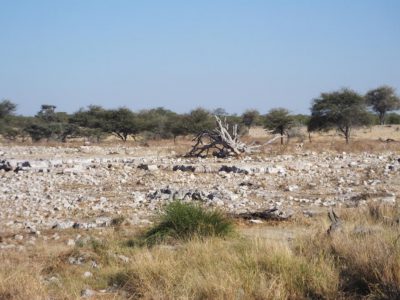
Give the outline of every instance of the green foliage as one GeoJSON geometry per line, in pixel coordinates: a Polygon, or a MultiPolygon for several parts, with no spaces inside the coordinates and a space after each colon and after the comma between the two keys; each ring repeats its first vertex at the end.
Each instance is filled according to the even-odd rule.
{"type": "Polygon", "coordinates": [[[250,128],[251,127],[255,125],[260,125],[261,119],[261,117],[259,111],[257,110],[251,109],[253,110],[247,110],[242,114],[241,119],[243,120],[241,120],[244,125],[250,128]]]}
{"type": "Polygon", "coordinates": [[[69,119],[70,123],[75,125],[78,127],[77,134],[90,140],[99,142],[106,134],[104,127],[104,118],[105,110],[100,106],[90,105],[86,110],[81,108],[81,109],[73,114],[69,119]]]}
{"type": "Polygon", "coordinates": [[[385,124],[385,119],[387,112],[395,110],[400,109],[400,99],[395,93],[394,87],[386,86],[382,86],[368,92],[365,97],[368,105],[372,107],[372,110],[378,114],[380,124],[382,125],[385,124]]]}
{"type": "Polygon", "coordinates": [[[41,140],[42,139],[47,139],[48,141],[52,135],[52,130],[47,125],[38,123],[39,122],[33,122],[25,126],[24,130],[31,138],[33,142],[37,142],[41,140]]]}
{"type": "Polygon", "coordinates": [[[91,105],[86,109],[81,109],[73,114],[70,119],[70,122],[81,127],[80,134],[83,136],[90,138],[94,137],[99,141],[105,133],[112,134],[124,141],[126,141],[129,136],[134,136],[139,133],[140,129],[137,115],[129,109],[124,107],[108,110],[104,109],[100,106],[91,105]]]}
{"type": "Polygon", "coordinates": [[[264,127],[270,130],[273,130],[273,133],[277,133],[281,135],[282,136],[281,140],[281,144],[283,144],[283,136],[288,133],[288,130],[294,126],[294,119],[287,109],[281,108],[274,108],[276,109],[272,109],[265,115],[264,120],[264,127]]]}
{"type": "Polygon", "coordinates": [[[186,116],[182,115],[177,115],[177,114],[174,116],[169,118],[165,124],[167,132],[168,132],[173,136],[174,140],[179,136],[183,136],[189,134],[189,131],[188,127],[186,123],[187,119],[186,116]]]}
{"type": "Polygon", "coordinates": [[[202,108],[198,108],[196,109],[191,111],[186,117],[186,126],[189,133],[193,134],[197,134],[205,130],[211,130],[215,128],[215,121],[212,115],[206,110],[202,108]]]}
{"type": "Polygon", "coordinates": [[[156,139],[165,138],[169,138],[174,137],[180,134],[179,130],[175,130],[175,135],[172,131],[179,128],[173,125],[182,125],[180,124],[174,124],[178,122],[179,116],[175,113],[169,110],[160,107],[155,109],[145,110],[139,112],[138,117],[139,127],[142,132],[147,132],[149,137],[156,139]]]}
{"type": "Polygon", "coordinates": [[[233,231],[233,227],[232,222],[225,217],[220,211],[208,211],[198,205],[179,201],[174,201],[166,206],[165,211],[161,216],[158,224],[146,232],[145,239],[149,245],[171,239],[180,239],[187,240],[194,237],[218,236],[222,237],[227,235],[233,231]]]}
{"type": "Polygon", "coordinates": [[[179,114],[162,107],[141,111],[136,113],[125,107],[114,109],[105,109],[101,106],[91,105],[70,115],[64,112],[56,112],[56,105],[46,104],[42,105],[35,117],[15,116],[16,105],[9,100],[1,100],[0,105],[0,133],[6,140],[24,140],[29,136],[34,142],[44,139],[66,142],[68,138],[84,137],[91,141],[99,141],[111,133],[124,141],[139,134],[144,138],[158,139],[171,138],[192,134],[196,135],[204,131],[216,129],[214,114],[217,115],[231,126],[235,124],[239,126],[239,134],[246,134],[251,126],[262,125],[276,133],[289,136],[297,135],[298,130],[296,126],[307,125],[309,131],[330,129],[335,128],[344,135],[348,143],[351,129],[356,126],[382,123],[386,116],[388,124],[400,124],[399,115],[395,113],[387,114],[386,112],[400,107],[400,101],[391,87],[384,86],[367,93],[366,98],[369,104],[379,115],[366,111],[366,105],[361,96],[351,90],[345,89],[331,93],[322,93],[320,97],[314,100],[312,110],[312,116],[302,115],[291,115],[288,110],[281,108],[273,109],[266,115],[261,117],[257,110],[247,110],[241,115],[229,114],[222,108],[217,108],[211,112],[203,108],[197,108],[186,114],[179,114]]]}
{"type": "Polygon", "coordinates": [[[216,115],[221,118],[228,116],[230,114],[223,108],[217,108],[213,110],[212,113],[214,115],[216,115]]]}
{"type": "Polygon", "coordinates": [[[58,121],[57,116],[55,112],[56,107],[57,106],[44,104],[44,105],[41,106],[41,109],[36,115],[37,118],[47,123],[53,122],[57,122],[58,121]]]}
{"type": "Polygon", "coordinates": [[[73,114],[70,119],[70,122],[79,126],[91,129],[97,129],[102,128],[103,119],[105,111],[101,106],[90,105],[86,110],[81,108],[81,109],[73,114]]]}
{"type": "Polygon", "coordinates": [[[313,131],[326,130],[331,128],[335,128],[344,135],[347,143],[349,142],[351,131],[354,127],[365,125],[368,125],[372,122],[366,109],[366,105],[363,97],[354,91],[349,89],[342,89],[331,93],[322,93],[319,98],[314,99],[311,111],[311,118],[308,125],[308,130],[313,131]]]}
{"type": "Polygon", "coordinates": [[[125,142],[129,136],[135,136],[140,130],[137,122],[137,118],[135,114],[127,108],[121,108],[114,110],[110,110],[104,111],[102,115],[103,121],[100,127],[105,131],[113,134],[125,142]]]}
{"type": "Polygon", "coordinates": [[[5,118],[7,116],[14,114],[15,111],[17,106],[15,106],[17,105],[9,100],[5,99],[0,102],[0,120],[5,118]]]}
{"type": "Polygon", "coordinates": [[[295,115],[293,115],[294,123],[298,125],[307,126],[308,122],[309,124],[310,117],[309,115],[299,114],[295,115]]]}
{"type": "Polygon", "coordinates": [[[55,112],[56,106],[52,105],[42,105],[40,111],[36,114],[35,118],[32,118],[25,121],[22,127],[24,132],[28,134],[34,142],[39,141],[43,139],[50,140],[54,140],[64,142],[66,142],[68,137],[73,137],[77,136],[79,132],[79,128],[76,124],[70,123],[70,117],[67,113],[63,112],[55,112]]]}
{"type": "Polygon", "coordinates": [[[389,124],[396,124],[396,125],[400,124],[400,114],[395,113],[391,113],[387,115],[387,119],[386,123],[389,124]]]}
{"type": "Polygon", "coordinates": [[[13,103],[9,100],[2,100],[0,103],[0,134],[1,134],[7,139],[11,140],[15,139],[18,134],[18,131],[10,125],[10,119],[13,115],[16,109],[16,104],[13,103]]]}

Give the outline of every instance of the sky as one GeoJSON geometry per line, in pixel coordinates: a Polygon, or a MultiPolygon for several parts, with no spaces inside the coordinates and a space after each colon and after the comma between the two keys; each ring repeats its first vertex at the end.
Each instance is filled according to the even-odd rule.
{"type": "Polygon", "coordinates": [[[108,108],[127,107],[135,111],[162,106],[182,114],[200,106],[211,110],[222,106],[227,112],[240,114],[247,109],[257,109],[264,114],[272,108],[283,107],[294,113],[309,113],[311,101],[321,93],[348,87],[362,93],[386,83],[400,91],[400,0],[274,0],[195,0],[191,1],[159,0],[0,0],[0,99],[9,99],[18,105],[17,114],[34,115],[43,103],[57,105],[57,111],[74,112],[93,103],[108,108]]]}

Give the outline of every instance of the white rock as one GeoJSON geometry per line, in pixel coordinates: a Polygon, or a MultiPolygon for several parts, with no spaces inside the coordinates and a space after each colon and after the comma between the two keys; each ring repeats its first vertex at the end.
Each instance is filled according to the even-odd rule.
{"type": "Polygon", "coordinates": [[[81,291],[81,297],[86,298],[90,298],[96,296],[96,291],[89,289],[85,289],[81,291]]]}
{"type": "Polygon", "coordinates": [[[85,273],[84,271],[83,277],[86,278],[92,277],[93,275],[91,272],[87,271],[85,273]]]}
{"type": "Polygon", "coordinates": [[[150,171],[154,171],[158,170],[158,166],[156,165],[148,165],[148,170],[150,171]]]}
{"type": "Polygon", "coordinates": [[[295,185],[289,185],[287,188],[287,190],[291,192],[296,191],[299,189],[299,186],[295,185]]]}
{"type": "Polygon", "coordinates": [[[25,238],[21,235],[15,235],[14,238],[15,240],[19,240],[20,241],[24,239],[25,238]]]}
{"type": "Polygon", "coordinates": [[[263,224],[264,222],[262,220],[254,219],[250,219],[250,223],[259,224],[263,224]]]}
{"type": "Polygon", "coordinates": [[[117,256],[119,259],[125,263],[128,263],[129,262],[129,258],[121,254],[117,256]]]}

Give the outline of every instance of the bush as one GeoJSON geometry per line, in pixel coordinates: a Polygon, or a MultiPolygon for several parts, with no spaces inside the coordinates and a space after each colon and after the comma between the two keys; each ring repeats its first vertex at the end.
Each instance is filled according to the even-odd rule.
{"type": "Polygon", "coordinates": [[[195,236],[199,237],[214,236],[224,237],[233,231],[233,223],[225,217],[221,212],[215,210],[211,211],[208,211],[198,205],[188,203],[184,203],[180,201],[174,201],[166,206],[165,211],[161,216],[157,225],[149,230],[145,234],[145,238],[148,244],[152,244],[163,241],[180,239],[187,240],[195,236]]]}

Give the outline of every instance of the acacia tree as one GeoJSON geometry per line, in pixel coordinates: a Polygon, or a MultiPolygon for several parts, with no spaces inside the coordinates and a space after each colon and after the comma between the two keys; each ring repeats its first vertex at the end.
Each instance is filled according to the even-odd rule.
{"type": "Polygon", "coordinates": [[[322,93],[319,98],[314,99],[311,109],[311,117],[308,126],[309,132],[314,131],[327,130],[335,127],[345,137],[346,143],[349,143],[352,128],[370,124],[370,119],[368,115],[364,98],[353,90],[347,89],[341,89],[341,90],[329,93],[322,93]]]}
{"type": "Polygon", "coordinates": [[[103,119],[104,121],[102,125],[103,130],[112,134],[116,136],[122,140],[122,141],[126,142],[128,137],[136,135],[139,131],[139,128],[137,124],[137,120],[136,115],[132,111],[127,108],[122,107],[118,109],[104,111],[104,115],[103,119]]]}
{"type": "Polygon", "coordinates": [[[78,131],[80,135],[86,138],[91,139],[95,139],[98,143],[104,137],[106,133],[103,127],[105,123],[104,117],[105,111],[101,106],[94,105],[90,105],[85,109],[81,108],[70,117],[70,123],[79,126],[78,131]]]}
{"type": "Polygon", "coordinates": [[[281,136],[281,144],[283,144],[283,137],[287,134],[289,129],[294,126],[294,119],[287,109],[281,108],[276,108],[272,109],[266,114],[264,118],[265,128],[270,130],[274,133],[280,134],[281,136]]]}
{"type": "Polygon", "coordinates": [[[253,109],[251,110],[246,110],[242,115],[242,122],[249,128],[254,125],[257,124],[260,118],[260,114],[258,110],[253,109]]]}
{"type": "Polygon", "coordinates": [[[212,130],[215,126],[215,121],[213,117],[210,112],[202,108],[198,108],[193,110],[185,117],[185,123],[187,130],[187,132],[193,134],[197,134],[205,130],[212,130]]]}
{"type": "Polygon", "coordinates": [[[54,122],[58,121],[57,116],[55,112],[56,106],[54,105],[45,104],[41,105],[41,110],[37,113],[35,117],[47,123],[54,122]]]}
{"type": "Polygon", "coordinates": [[[140,111],[137,116],[139,129],[151,138],[159,139],[162,138],[169,138],[175,135],[171,131],[171,127],[174,121],[178,122],[177,115],[176,113],[162,107],[160,107],[153,109],[140,111]]]}
{"type": "Polygon", "coordinates": [[[0,102],[0,119],[2,119],[13,114],[14,114],[15,111],[17,106],[12,102],[9,100],[5,99],[0,102]]]}
{"type": "Polygon", "coordinates": [[[178,136],[182,136],[186,135],[190,132],[186,123],[187,117],[184,115],[179,115],[177,114],[173,117],[171,117],[167,120],[166,127],[168,131],[173,136],[174,142],[175,143],[176,143],[176,139],[178,136]]]}
{"type": "Polygon", "coordinates": [[[386,86],[382,86],[368,92],[365,97],[368,105],[372,107],[372,110],[378,114],[380,125],[385,125],[385,119],[387,112],[395,110],[400,109],[400,99],[395,93],[394,87],[386,86]]]}
{"type": "Polygon", "coordinates": [[[2,136],[8,139],[13,139],[17,136],[18,132],[13,126],[10,126],[10,119],[13,116],[17,106],[12,102],[9,100],[4,99],[0,103],[0,132],[2,136]]]}

